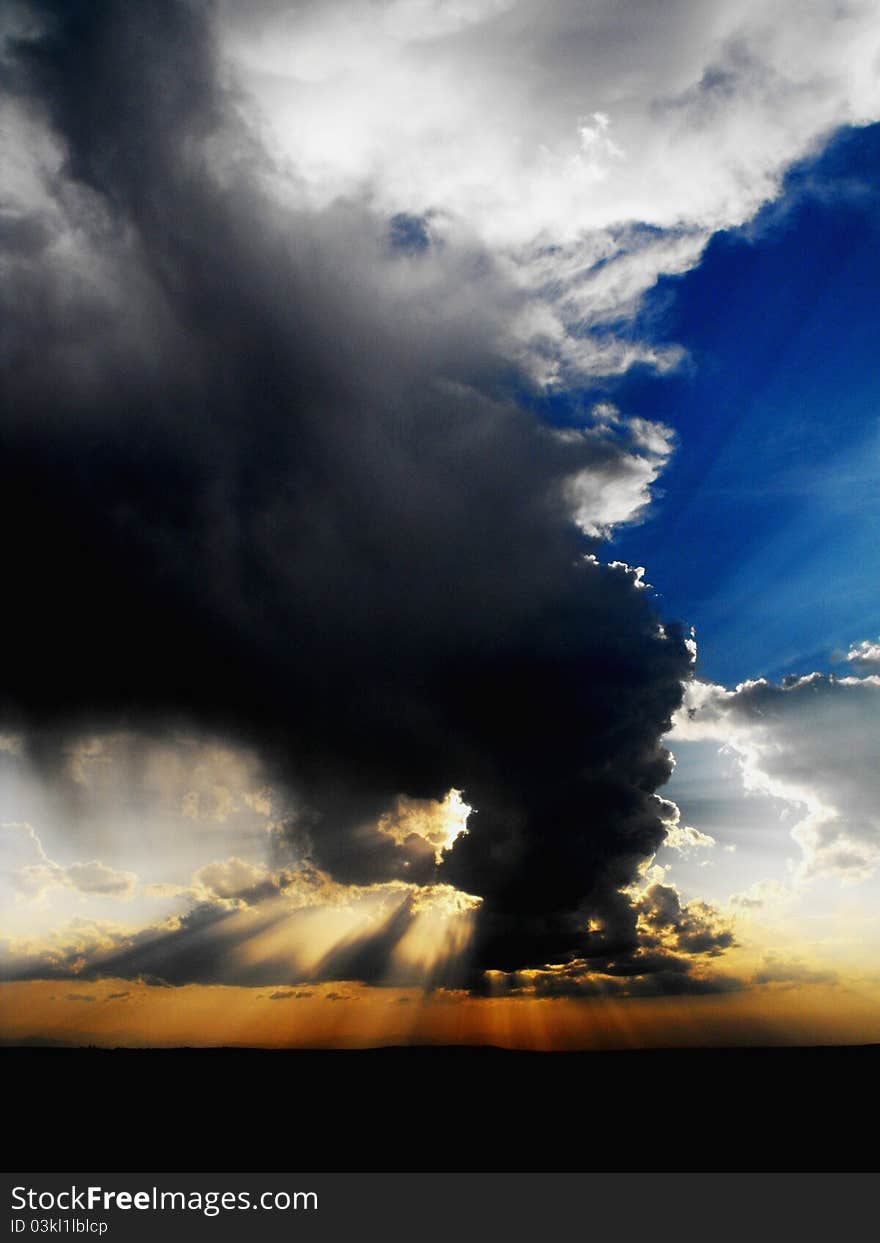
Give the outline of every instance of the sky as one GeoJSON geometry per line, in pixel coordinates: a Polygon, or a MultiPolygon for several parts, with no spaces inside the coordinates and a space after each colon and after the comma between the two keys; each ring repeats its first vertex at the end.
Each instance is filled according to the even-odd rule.
{"type": "Polygon", "coordinates": [[[86,1044],[336,1046],[438,1041],[552,1049],[880,1041],[880,823],[876,352],[880,266],[880,22],[873,4],[729,0],[538,5],[531,0],[378,0],[11,4],[0,25],[1,519],[5,533],[0,708],[0,1041],[86,1044]]]}

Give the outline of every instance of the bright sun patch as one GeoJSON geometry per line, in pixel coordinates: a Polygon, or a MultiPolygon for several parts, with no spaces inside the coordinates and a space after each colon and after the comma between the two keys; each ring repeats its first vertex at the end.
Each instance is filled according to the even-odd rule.
{"type": "Polygon", "coordinates": [[[399,796],[392,809],[380,818],[377,827],[401,846],[414,835],[423,839],[434,847],[436,863],[441,863],[444,852],[450,849],[459,836],[467,832],[467,821],[473,810],[464,800],[462,791],[452,788],[442,801],[413,799],[403,795],[399,796]]]}

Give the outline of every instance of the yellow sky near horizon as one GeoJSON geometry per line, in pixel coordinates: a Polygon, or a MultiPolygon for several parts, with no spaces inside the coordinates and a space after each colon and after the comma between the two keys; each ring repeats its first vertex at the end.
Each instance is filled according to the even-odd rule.
{"type": "Polygon", "coordinates": [[[880,1042],[880,985],[804,984],[794,987],[770,983],[728,994],[643,998],[478,998],[454,992],[369,988],[354,983],[278,989],[194,985],[172,988],[108,979],[95,982],[25,981],[5,984],[0,995],[0,1037],[5,1043],[52,1042],[130,1047],[229,1046],[280,1048],[313,1047],[347,1048],[410,1043],[449,1044],[486,1044],[519,1049],[554,1050],[880,1042]]]}
{"type": "MultiPolygon", "coordinates": [[[[414,986],[439,982],[435,967],[467,956],[475,899],[442,885],[414,888],[400,881],[366,886],[343,886],[312,866],[272,867],[280,800],[249,753],[193,739],[160,746],[114,736],[84,744],[73,756],[77,801],[55,806],[53,792],[30,771],[25,753],[6,752],[6,799],[15,817],[1,826],[6,848],[2,907],[6,984],[0,997],[0,1040],[136,1046],[212,1045],[353,1047],[405,1043],[470,1043],[545,1049],[880,1041],[880,921],[877,916],[878,878],[854,884],[835,876],[799,876],[791,860],[798,847],[759,800],[752,800],[764,821],[731,843],[725,826],[707,825],[717,837],[672,825],[668,843],[643,873],[634,902],[656,885],[683,904],[662,927],[647,920],[646,934],[672,965],[684,957],[686,980],[634,977],[579,968],[571,992],[594,987],[605,996],[476,995],[414,986]],[[374,987],[332,977],[333,957],[391,927],[405,909],[407,923],[374,987]],[[204,983],[162,988],[161,982],[195,978],[204,983]],[[679,989],[679,996],[645,996],[651,989],[679,989]],[[196,957],[184,965],[175,957],[181,949],[196,957]]],[[[394,840],[415,832],[436,852],[465,827],[467,806],[453,790],[442,804],[400,799],[381,823],[394,840]]],[[[564,983],[550,964],[537,982],[528,971],[507,985],[547,993],[564,983]]],[[[728,782],[718,781],[737,817],[747,802],[728,782]]]]}

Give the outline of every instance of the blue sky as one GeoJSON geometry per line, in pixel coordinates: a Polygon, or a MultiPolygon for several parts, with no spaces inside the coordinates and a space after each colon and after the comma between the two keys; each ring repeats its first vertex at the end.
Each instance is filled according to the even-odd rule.
{"type": "Polygon", "coordinates": [[[602,389],[626,412],[663,420],[677,430],[678,451],[664,473],[647,521],[618,532],[612,549],[621,559],[645,565],[665,614],[697,627],[701,676],[729,684],[749,678],[834,667],[850,642],[880,633],[878,506],[875,477],[880,441],[877,362],[880,271],[877,189],[880,166],[880,126],[839,131],[819,157],[799,164],[787,177],[784,194],[745,228],[716,234],[699,266],[682,277],[663,277],[649,295],[637,330],[686,347],[690,364],[665,377],[639,368],[602,389]]]}

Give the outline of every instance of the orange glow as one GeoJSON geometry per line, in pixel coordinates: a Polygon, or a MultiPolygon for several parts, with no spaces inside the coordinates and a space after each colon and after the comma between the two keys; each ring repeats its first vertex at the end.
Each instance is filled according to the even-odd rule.
{"type": "Polygon", "coordinates": [[[93,981],[35,981],[4,984],[0,1038],[8,1042],[49,1041],[78,1044],[145,1046],[222,1045],[277,1047],[363,1047],[402,1043],[482,1044],[529,1049],[597,1049],[715,1045],[880,1042],[880,1008],[876,989],[814,987],[782,991],[766,988],[716,996],[640,999],[589,999],[476,998],[457,992],[422,993],[413,989],[369,988],[353,983],[274,989],[251,989],[222,986],[157,987],[120,980],[93,981]]]}

